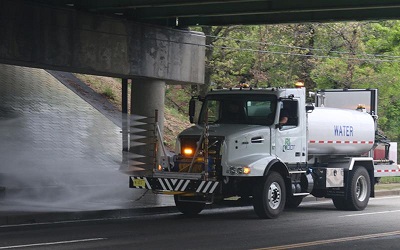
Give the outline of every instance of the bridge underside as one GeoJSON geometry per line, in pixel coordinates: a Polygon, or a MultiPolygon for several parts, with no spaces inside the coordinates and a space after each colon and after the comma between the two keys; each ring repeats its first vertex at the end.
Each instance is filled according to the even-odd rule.
{"type": "Polygon", "coordinates": [[[169,83],[202,83],[204,78],[204,52],[205,37],[198,33],[143,24],[127,20],[63,8],[57,8],[39,5],[30,2],[5,0],[0,2],[0,62],[25,66],[91,74],[112,76],[121,78],[134,77],[160,79],[169,83]]]}
{"type": "Polygon", "coordinates": [[[197,25],[212,25],[265,24],[311,22],[348,21],[384,19],[400,19],[400,2],[395,0],[354,0],[350,1],[346,0],[327,1],[313,0],[288,0],[284,1],[276,0],[201,0],[197,1],[187,0],[104,0],[100,1],[92,0],[30,0],[28,1],[44,4],[74,8],[100,14],[115,15],[132,20],[146,23],[150,23],[167,26],[178,26],[183,27],[197,25]]]}

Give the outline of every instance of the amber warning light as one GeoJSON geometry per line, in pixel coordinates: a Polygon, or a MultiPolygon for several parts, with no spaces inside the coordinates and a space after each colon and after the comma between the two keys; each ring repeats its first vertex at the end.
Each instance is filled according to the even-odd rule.
{"type": "Polygon", "coordinates": [[[295,87],[297,88],[301,88],[304,87],[304,82],[300,81],[298,81],[295,83],[295,87]]]}
{"type": "Polygon", "coordinates": [[[184,148],[183,153],[185,154],[183,155],[189,156],[193,155],[193,149],[191,148],[184,148]]]}

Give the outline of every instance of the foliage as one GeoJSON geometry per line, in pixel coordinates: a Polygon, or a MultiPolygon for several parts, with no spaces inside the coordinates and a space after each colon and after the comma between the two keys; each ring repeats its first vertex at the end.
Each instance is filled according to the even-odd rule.
{"type": "Polygon", "coordinates": [[[113,105],[117,106],[120,111],[121,109],[121,93],[120,95],[121,89],[121,79],[106,77],[90,75],[79,74],[75,74],[75,76],[86,84],[91,88],[98,93],[103,95],[111,101],[109,102],[113,103],[113,105]]]}
{"type": "Polygon", "coordinates": [[[382,177],[379,182],[381,184],[399,183],[400,183],[400,177],[396,176],[398,177],[382,177]]]}
{"type": "Polygon", "coordinates": [[[206,68],[205,85],[199,88],[198,93],[203,94],[211,87],[233,87],[241,83],[246,83],[256,87],[278,86],[283,87],[288,87],[298,80],[302,80],[310,91],[322,88],[379,88],[379,122],[380,128],[391,140],[400,142],[400,70],[400,21],[381,21],[373,22],[310,23],[283,25],[248,26],[213,27],[196,28],[206,34],[206,68]]]}
{"type": "Polygon", "coordinates": [[[106,87],[105,89],[104,87],[102,94],[108,98],[108,99],[115,100],[116,96],[112,89],[110,87],[106,87]]]}
{"type": "Polygon", "coordinates": [[[169,85],[171,86],[167,86],[166,93],[166,97],[165,102],[166,106],[171,108],[172,109],[179,111],[179,113],[186,115],[188,115],[188,111],[187,104],[188,104],[191,97],[191,86],[185,85],[182,86],[178,85],[169,85]]]}

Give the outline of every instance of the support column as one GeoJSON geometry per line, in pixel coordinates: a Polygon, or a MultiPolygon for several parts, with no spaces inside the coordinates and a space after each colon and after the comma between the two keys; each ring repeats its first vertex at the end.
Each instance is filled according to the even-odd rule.
{"type": "Polygon", "coordinates": [[[122,140],[123,152],[127,152],[129,149],[129,145],[128,140],[129,142],[128,133],[128,121],[127,117],[128,111],[128,79],[124,78],[123,80],[122,78],[122,140]]]}
{"type": "Polygon", "coordinates": [[[122,80],[122,112],[123,114],[127,114],[128,112],[128,79],[124,78],[122,80]]]}
{"type": "MultiPolygon", "coordinates": [[[[165,82],[160,80],[140,79],[133,79],[131,87],[131,115],[135,116],[154,117],[155,115],[155,110],[158,110],[158,114],[159,126],[161,131],[161,135],[163,135],[164,108],[165,92],[165,82]]],[[[148,144],[153,140],[154,132],[153,119],[146,119],[133,122],[131,122],[131,130],[133,131],[132,127],[147,130],[142,132],[134,132],[133,136],[131,132],[130,150],[129,151],[135,155],[135,160],[131,161],[131,165],[141,167],[150,170],[154,165],[154,145],[148,144]],[[139,125],[141,121],[145,122],[147,124],[139,125]],[[137,155],[144,156],[139,158],[137,155]],[[132,138],[137,136],[140,138],[132,138]]],[[[158,151],[158,155],[160,155],[160,148],[158,151]]]]}

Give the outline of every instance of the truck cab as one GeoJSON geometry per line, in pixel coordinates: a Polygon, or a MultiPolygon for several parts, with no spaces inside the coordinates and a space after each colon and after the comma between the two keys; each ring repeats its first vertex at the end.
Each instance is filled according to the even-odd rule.
{"type": "MultiPolygon", "coordinates": [[[[273,212],[263,212],[264,208],[260,208],[258,214],[262,217],[274,217],[282,211],[285,203],[287,189],[292,197],[294,193],[298,196],[295,203],[299,203],[304,196],[309,194],[307,178],[301,177],[307,175],[307,144],[306,137],[307,131],[305,101],[305,88],[286,89],[276,88],[261,89],[241,88],[235,89],[212,90],[202,99],[200,112],[196,115],[194,107],[190,108],[192,120],[196,125],[179,134],[176,145],[177,157],[172,171],[185,172],[185,171],[202,173],[209,171],[208,177],[214,178],[221,183],[219,187],[220,194],[215,194],[214,199],[222,199],[233,196],[238,196],[243,198],[254,197],[254,190],[257,183],[265,183],[265,179],[272,170],[282,177],[282,185],[273,185],[277,189],[269,194],[273,197],[270,202],[276,207],[273,212]],[[193,157],[197,159],[192,165],[191,170],[187,165],[193,157]],[[207,157],[207,168],[204,167],[204,157],[207,157]],[[204,137],[208,137],[206,145],[204,145],[204,137]]],[[[293,203],[291,198],[289,203],[293,203]]]]}
{"type": "Polygon", "coordinates": [[[224,138],[221,142],[222,151],[221,158],[221,176],[264,176],[265,166],[272,161],[279,161],[288,165],[291,169],[298,170],[306,163],[307,148],[306,137],[306,124],[305,95],[304,88],[294,89],[284,89],[272,88],[270,89],[242,89],[216,90],[209,93],[202,101],[202,108],[195,126],[182,132],[178,137],[176,152],[180,152],[185,156],[185,150],[190,146],[195,153],[196,144],[181,143],[187,139],[185,138],[199,136],[202,132],[204,126],[208,126],[208,133],[211,138],[215,137],[224,138]],[[239,173],[236,168],[242,168],[250,166],[251,172],[247,174],[239,173]],[[285,123],[281,123],[282,114],[288,118],[285,123]]]}

